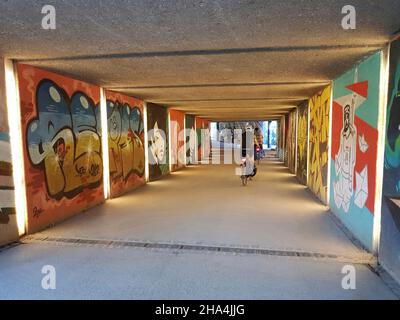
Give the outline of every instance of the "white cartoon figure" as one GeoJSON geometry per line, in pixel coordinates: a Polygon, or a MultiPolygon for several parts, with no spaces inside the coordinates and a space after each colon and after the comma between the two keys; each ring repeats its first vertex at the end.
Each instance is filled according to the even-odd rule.
{"type": "Polygon", "coordinates": [[[358,73],[357,70],[354,76],[354,84],[345,87],[353,93],[340,97],[334,101],[343,108],[343,127],[341,132],[341,136],[339,150],[335,158],[336,181],[333,182],[334,200],[338,209],[342,208],[344,212],[349,213],[351,202],[354,196],[354,202],[356,206],[360,207],[364,205],[368,196],[368,173],[366,168],[361,173],[355,172],[356,159],[358,146],[362,153],[367,153],[369,146],[363,133],[358,138],[357,128],[355,124],[355,117],[356,111],[368,98],[368,81],[358,82],[358,73]],[[354,192],[354,185],[356,181],[356,192],[354,192]]]}
{"type": "Polygon", "coordinates": [[[354,169],[356,161],[357,131],[354,125],[354,117],[355,95],[353,95],[351,103],[345,106],[343,112],[343,127],[341,134],[340,148],[338,153],[335,158],[335,167],[338,180],[334,184],[334,196],[336,205],[338,208],[342,207],[345,212],[349,211],[350,204],[353,194],[354,169]]]}

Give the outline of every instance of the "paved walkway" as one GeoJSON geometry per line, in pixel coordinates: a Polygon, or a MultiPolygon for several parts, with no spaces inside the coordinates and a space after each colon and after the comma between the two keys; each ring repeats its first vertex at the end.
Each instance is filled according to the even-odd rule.
{"type": "Polygon", "coordinates": [[[366,264],[371,257],[354,245],[337,225],[325,208],[278,162],[264,162],[260,167],[260,175],[246,187],[242,187],[240,180],[234,173],[235,167],[230,165],[206,165],[188,168],[163,180],[152,183],[120,198],[109,201],[104,205],[77,216],[55,227],[26,239],[25,244],[0,252],[0,298],[55,299],[59,298],[198,299],[385,299],[396,298],[384,283],[366,264]],[[42,265],[53,265],[57,272],[57,290],[47,292],[41,288],[42,265]],[[342,267],[353,263],[357,270],[357,289],[348,291],[341,289],[342,267]]]}

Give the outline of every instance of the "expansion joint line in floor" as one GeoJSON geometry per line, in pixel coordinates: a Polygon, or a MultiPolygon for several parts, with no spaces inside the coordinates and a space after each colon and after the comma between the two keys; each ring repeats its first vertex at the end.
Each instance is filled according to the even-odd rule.
{"type": "Polygon", "coordinates": [[[258,255],[282,257],[291,257],[317,259],[343,263],[362,264],[376,266],[376,257],[366,252],[362,252],[349,256],[334,254],[296,250],[286,250],[265,248],[253,247],[245,247],[225,245],[210,245],[160,242],[115,240],[95,239],[73,238],[50,237],[33,235],[24,237],[21,241],[23,243],[49,243],[82,246],[92,246],[108,248],[132,248],[155,249],[168,250],[178,252],[208,252],[232,254],[251,255],[258,255]]]}

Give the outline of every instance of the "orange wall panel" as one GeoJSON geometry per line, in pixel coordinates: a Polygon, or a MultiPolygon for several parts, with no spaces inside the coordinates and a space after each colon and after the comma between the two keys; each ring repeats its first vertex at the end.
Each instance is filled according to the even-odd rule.
{"type": "Polygon", "coordinates": [[[110,194],[112,198],[117,197],[128,191],[145,184],[145,159],[144,136],[143,107],[143,101],[138,99],[115,92],[110,91],[106,91],[108,128],[108,136],[110,187],[110,194]]]}
{"type": "Polygon", "coordinates": [[[104,202],[100,112],[99,108],[100,96],[100,88],[96,86],[39,69],[31,66],[19,64],[17,68],[20,100],[26,187],[27,207],[27,233],[32,233],[98,204],[104,202]]]}
{"type": "Polygon", "coordinates": [[[184,124],[185,115],[183,112],[171,109],[169,111],[170,115],[171,145],[171,153],[172,171],[177,171],[185,166],[185,152],[184,145],[185,141],[184,124]]]}

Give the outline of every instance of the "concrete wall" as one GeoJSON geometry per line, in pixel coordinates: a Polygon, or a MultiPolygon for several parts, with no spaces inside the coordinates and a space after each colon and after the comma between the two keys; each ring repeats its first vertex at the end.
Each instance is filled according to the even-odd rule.
{"type": "Polygon", "coordinates": [[[332,135],[330,198],[330,205],[331,209],[357,238],[369,249],[373,250],[373,235],[376,187],[377,187],[376,175],[377,167],[378,123],[380,96],[381,53],[379,52],[356,66],[334,81],[333,88],[332,135]]]}
{"type": "Polygon", "coordinates": [[[149,176],[150,181],[156,180],[169,173],[169,157],[168,134],[169,123],[168,122],[168,111],[166,107],[151,103],[147,103],[147,118],[148,138],[149,176]]]}
{"type": "Polygon", "coordinates": [[[18,77],[20,100],[24,155],[27,205],[27,228],[29,233],[39,230],[104,201],[102,150],[101,145],[101,127],[99,102],[100,98],[100,88],[89,84],[29,66],[18,64],[18,77]]]}
{"type": "Polygon", "coordinates": [[[171,149],[171,170],[176,171],[183,168],[185,165],[185,151],[184,147],[185,143],[185,135],[184,131],[185,113],[175,110],[171,109],[169,110],[170,118],[170,132],[171,140],[170,142],[171,146],[170,151],[171,149]]]}
{"type": "Polygon", "coordinates": [[[110,91],[106,91],[107,108],[108,130],[109,164],[110,186],[110,197],[116,197],[145,183],[145,159],[144,136],[143,109],[143,101],[118,93],[110,91]]]}
{"type": "Polygon", "coordinates": [[[308,102],[306,102],[298,106],[298,115],[297,138],[297,165],[296,174],[298,179],[301,184],[307,185],[307,178],[308,156],[308,116],[309,112],[308,111],[309,107],[308,102]]]}
{"type": "Polygon", "coordinates": [[[6,99],[5,80],[5,74],[4,61],[0,58],[0,245],[14,241],[18,239],[18,231],[15,204],[13,173],[10,140],[6,99]]]}
{"type": "Polygon", "coordinates": [[[328,86],[310,99],[309,103],[310,107],[310,111],[309,115],[310,119],[309,136],[309,155],[308,170],[309,174],[308,179],[308,185],[315,195],[325,204],[327,204],[328,167],[329,132],[330,124],[331,89],[331,86],[328,86]]]}
{"type": "Polygon", "coordinates": [[[385,152],[384,159],[385,166],[384,170],[383,189],[382,210],[381,237],[380,243],[379,260],[400,282],[400,130],[400,40],[392,43],[390,55],[390,64],[388,100],[387,112],[385,152]]]}

